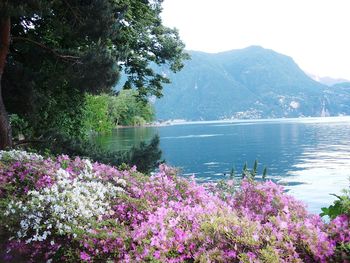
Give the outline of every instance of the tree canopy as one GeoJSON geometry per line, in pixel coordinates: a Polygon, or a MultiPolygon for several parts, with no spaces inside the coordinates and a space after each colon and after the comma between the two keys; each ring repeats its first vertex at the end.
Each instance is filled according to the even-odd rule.
{"type": "MultiPolygon", "coordinates": [[[[140,99],[151,95],[162,96],[162,83],[168,83],[168,79],[152,69],[152,65],[167,65],[174,73],[182,68],[182,61],[188,57],[184,50],[184,45],[179,38],[178,32],[163,25],[160,17],[162,0],[90,0],[86,1],[72,0],[29,0],[27,1],[1,1],[0,6],[1,13],[0,30],[0,74],[4,100],[7,110],[28,120],[34,128],[34,136],[39,137],[44,131],[55,129],[71,135],[79,135],[80,117],[83,112],[83,97],[86,92],[92,93],[107,92],[117,83],[120,73],[124,71],[128,79],[123,88],[137,88],[140,99]]],[[[0,128],[1,138],[8,136],[7,115],[0,99],[0,128]]],[[[11,142],[1,139],[0,148],[11,146],[11,142]]]]}
{"type": "Polygon", "coordinates": [[[155,116],[154,109],[152,104],[138,99],[138,92],[134,90],[121,90],[118,94],[118,96],[105,94],[97,95],[86,95],[85,100],[85,107],[83,117],[83,127],[87,131],[93,134],[100,133],[111,133],[113,128],[120,126],[141,126],[153,121],[155,116]]]}

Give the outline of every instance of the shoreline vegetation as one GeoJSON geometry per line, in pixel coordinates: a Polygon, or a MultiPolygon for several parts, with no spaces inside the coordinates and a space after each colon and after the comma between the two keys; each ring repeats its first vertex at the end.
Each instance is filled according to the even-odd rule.
{"type": "Polygon", "coordinates": [[[1,258],[6,262],[245,262],[348,262],[350,254],[350,196],[348,191],[327,209],[323,209],[323,214],[329,216],[331,220],[325,221],[318,215],[308,213],[304,204],[287,194],[282,187],[268,180],[254,181],[254,172],[247,172],[245,178],[240,181],[230,180],[207,184],[197,184],[193,178],[187,179],[181,177],[176,170],[164,164],[160,165],[156,173],[149,175],[138,172],[136,167],[129,167],[124,165],[118,168],[77,157],[73,159],[66,155],[47,157],[24,151],[0,151],[0,212],[1,258]]]}
{"type": "Polygon", "coordinates": [[[114,128],[128,128],[145,127],[160,127],[164,126],[177,125],[191,123],[191,122],[184,120],[178,119],[180,120],[174,120],[158,121],[147,123],[146,123],[142,125],[118,125],[114,128]]]}
{"type": "Polygon", "coordinates": [[[91,95],[86,95],[85,100],[85,109],[83,119],[84,129],[92,133],[110,133],[113,128],[118,127],[134,127],[147,125],[153,121],[155,115],[153,106],[147,101],[140,101],[138,98],[138,92],[134,90],[120,90],[117,95],[113,94],[91,95]]]}
{"type": "MultiPolygon", "coordinates": [[[[26,141],[56,140],[55,134],[63,135],[67,138],[86,139],[90,132],[106,132],[116,124],[130,125],[149,122],[153,114],[152,109],[147,102],[150,97],[160,98],[163,94],[163,85],[171,82],[167,76],[156,71],[155,67],[164,67],[169,72],[175,73],[181,70],[189,57],[176,29],[167,27],[162,24],[161,14],[162,10],[162,1],[115,1],[103,0],[96,2],[49,2],[41,0],[33,0],[31,4],[21,1],[17,2],[1,1],[0,6],[0,112],[0,150],[11,148],[18,143],[12,140],[18,138],[14,126],[19,125],[26,141]],[[119,91],[115,89],[120,81],[124,81],[119,91]],[[10,116],[16,115],[16,124],[10,116]]],[[[34,143],[30,147],[37,148],[34,143]]]]}
{"type": "Polygon", "coordinates": [[[314,123],[321,122],[333,122],[346,121],[350,121],[350,116],[330,116],[328,117],[310,117],[288,118],[280,118],[258,119],[233,119],[211,120],[205,121],[201,120],[195,121],[191,121],[183,119],[173,119],[162,121],[158,121],[147,123],[143,125],[118,125],[115,127],[116,129],[121,128],[126,128],[149,127],[159,127],[175,125],[198,124],[211,124],[230,123],[234,123],[257,122],[270,122],[287,121],[291,122],[295,121],[316,122],[314,123]]]}

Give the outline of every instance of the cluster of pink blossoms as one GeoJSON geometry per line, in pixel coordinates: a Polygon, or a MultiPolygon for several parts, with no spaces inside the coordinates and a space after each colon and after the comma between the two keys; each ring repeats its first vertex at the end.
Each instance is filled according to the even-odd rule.
{"type": "MultiPolygon", "coordinates": [[[[79,158],[71,159],[66,156],[51,159],[24,153],[1,152],[0,157],[0,169],[1,221],[1,259],[8,262],[26,261],[31,262],[185,262],[347,262],[349,256],[342,247],[349,246],[350,240],[349,217],[343,214],[326,223],[317,215],[309,214],[303,204],[286,194],[281,186],[269,181],[260,183],[249,180],[243,180],[240,187],[232,194],[223,196],[216,191],[212,191],[215,186],[208,187],[178,176],[175,170],[165,165],[161,165],[158,172],[150,177],[137,172],[135,167],[127,170],[121,170],[111,166],[87,161],[79,158]],[[41,211],[42,215],[39,220],[44,226],[32,226],[23,211],[37,211],[35,206],[43,197],[39,194],[48,192],[45,211],[54,211],[56,196],[61,196],[63,190],[49,191],[55,188],[62,173],[66,174],[63,180],[81,181],[86,180],[90,189],[82,189],[86,184],[76,184],[80,187],[77,191],[72,185],[72,193],[89,195],[94,194],[92,186],[97,185],[102,189],[113,189],[104,195],[99,191],[95,197],[96,203],[103,201],[109,204],[91,207],[86,204],[82,207],[89,209],[89,220],[83,220],[79,215],[71,216],[72,220],[66,227],[65,232],[59,229],[58,225],[52,224],[47,238],[30,242],[17,234],[25,231],[26,235],[34,235],[38,228],[42,232],[49,222],[58,222],[60,215],[41,211]],[[36,202],[32,201],[33,190],[36,194],[36,202]],[[28,225],[23,226],[23,222],[29,222],[28,225]]],[[[65,214],[71,208],[72,202],[66,204],[60,199],[60,208],[65,214]]],[[[69,198],[70,194],[65,192],[65,198],[69,198]]]]}

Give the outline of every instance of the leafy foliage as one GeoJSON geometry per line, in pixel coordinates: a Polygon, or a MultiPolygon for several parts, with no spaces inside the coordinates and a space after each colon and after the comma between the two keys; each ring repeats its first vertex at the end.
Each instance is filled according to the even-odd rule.
{"type": "Polygon", "coordinates": [[[118,96],[111,96],[109,104],[109,113],[110,117],[116,125],[130,126],[141,125],[150,122],[154,120],[154,110],[152,105],[148,102],[143,101],[138,99],[139,92],[132,90],[121,90],[118,94],[118,96]]]}
{"type": "Polygon", "coordinates": [[[337,199],[335,200],[333,204],[328,207],[324,207],[320,210],[322,210],[321,216],[327,216],[332,219],[334,219],[338,216],[344,214],[350,216],[350,191],[348,190],[344,190],[344,195],[337,195],[333,194],[337,199]]]}
{"type": "MultiPolygon", "coordinates": [[[[338,229],[341,233],[341,231],[345,231],[350,228],[350,226],[348,218],[350,218],[350,190],[344,190],[342,195],[338,195],[332,194],[337,198],[331,206],[321,208],[322,212],[319,216],[328,216],[332,220],[332,224],[329,226],[333,229],[338,229]]],[[[338,241],[339,245],[336,250],[336,254],[340,262],[343,257],[350,261],[350,240],[345,241],[341,239],[341,236],[335,235],[335,237],[338,241]]]]}
{"type": "MultiPolygon", "coordinates": [[[[161,96],[162,84],[167,83],[168,79],[154,72],[150,66],[151,64],[166,65],[175,72],[181,69],[183,59],[188,58],[184,51],[184,45],[179,38],[177,31],[163,26],[160,16],[162,0],[151,1],[125,0],[120,1],[100,0],[79,1],[75,0],[55,1],[32,0],[28,1],[1,1],[1,17],[10,17],[12,40],[2,81],[4,100],[8,111],[17,115],[32,125],[34,138],[40,138],[49,130],[54,130],[69,137],[83,138],[86,132],[83,124],[85,93],[109,92],[118,80],[120,71],[126,72],[128,76],[126,88],[137,87],[139,97],[144,99],[150,95],[161,96]]],[[[94,123],[94,129],[98,129],[94,123]]]]}
{"type": "Polygon", "coordinates": [[[83,124],[86,130],[91,132],[102,133],[109,133],[113,129],[114,125],[109,115],[109,101],[110,99],[108,95],[104,94],[105,95],[86,95],[85,100],[84,119],[83,124]]]}
{"type": "Polygon", "coordinates": [[[26,137],[30,137],[32,133],[32,129],[27,121],[23,119],[16,114],[13,114],[9,116],[10,118],[10,123],[12,127],[12,131],[13,137],[17,138],[19,141],[19,138],[23,136],[26,137]]]}
{"type": "Polygon", "coordinates": [[[266,181],[267,172],[267,168],[265,166],[264,168],[261,176],[257,177],[258,171],[258,160],[254,160],[254,164],[252,169],[249,169],[247,163],[245,163],[242,169],[242,171],[240,175],[236,174],[234,167],[231,169],[230,173],[226,175],[228,179],[220,180],[218,181],[214,188],[210,188],[214,193],[220,196],[224,199],[236,193],[236,192],[239,188],[241,184],[242,180],[249,180],[253,182],[253,181],[257,180],[266,181]]]}
{"type": "Polygon", "coordinates": [[[118,125],[127,126],[132,126],[143,125],[154,120],[154,111],[151,104],[137,98],[138,92],[134,90],[121,90],[117,96],[104,94],[100,95],[86,95],[85,100],[85,105],[83,117],[83,125],[85,130],[91,133],[110,133],[114,127],[118,125]]]}
{"type": "MultiPolygon", "coordinates": [[[[258,165],[258,161],[256,160],[255,159],[253,167],[250,171],[248,168],[247,163],[244,164],[242,171],[242,178],[247,178],[252,179],[254,180],[257,174],[258,165]]],[[[265,166],[262,175],[262,179],[265,180],[266,178],[267,173],[267,169],[265,166]]]]}

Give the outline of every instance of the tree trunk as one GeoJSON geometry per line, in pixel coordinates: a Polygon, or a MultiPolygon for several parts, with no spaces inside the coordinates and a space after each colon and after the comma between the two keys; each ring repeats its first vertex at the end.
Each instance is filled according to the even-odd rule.
{"type": "Polygon", "coordinates": [[[0,19],[0,150],[12,147],[12,134],[8,116],[4,103],[2,96],[2,87],[1,83],[4,70],[6,62],[7,55],[9,50],[10,40],[10,17],[5,17],[0,19]]]}

